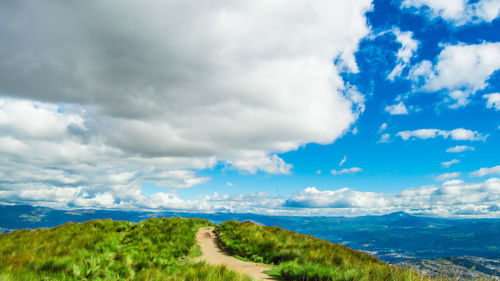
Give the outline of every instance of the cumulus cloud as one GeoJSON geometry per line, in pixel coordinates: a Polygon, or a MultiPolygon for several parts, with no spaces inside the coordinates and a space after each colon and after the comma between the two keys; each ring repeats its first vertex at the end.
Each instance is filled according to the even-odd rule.
{"type": "Polygon", "coordinates": [[[160,186],[165,186],[177,188],[185,188],[200,184],[205,182],[210,179],[206,177],[201,177],[197,176],[195,172],[186,170],[169,170],[167,171],[162,171],[154,172],[142,179],[146,182],[153,182],[160,186]]]}
{"type": "Polygon", "coordinates": [[[437,129],[417,129],[419,130],[409,131],[402,131],[397,133],[397,136],[399,136],[404,140],[408,140],[413,137],[413,138],[417,138],[424,139],[434,138],[439,135],[441,131],[437,129]]]}
{"type": "Polygon", "coordinates": [[[460,160],[454,159],[453,159],[449,161],[442,162],[441,165],[444,168],[449,168],[451,165],[460,163],[460,160]]]}
{"type": "Polygon", "coordinates": [[[429,92],[444,91],[447,96],[445,100],[451,108],[457,108],[465,106],[469,103],[469,97],[474,94],[479,90],[485,89],[488,85],[488,80],[494,72],[500,69],[500,43],[493,43],[485,42],[480,44],[468,45],[461,43],[457,45],[446,45],[437,58],[435,64],[427,60],[420,62],[411,69],[409,76],[413,81],[418,89],[429,92]]]}
{"type": "Polygon", "coordinates": [[[77,114],[65,114],[58,112],[58,108],[51,104],[31,102],[29,101],[8,99],[0,97],[0,131],[4,136],[7,135],[13,138],[40,139],[57,139],[66,137],[73,131],[79,131],[83,132],[86,130],[83,118],[77,114]]]}
{"type": "Polygon", "coordinates": [[[481,168],[478,170],[471,173],[469,174],[472,176],[476,177],[480,177],[493,174],[500,175],[500,165],[492,167],[488,168],[488,167],[481,168]]]}
{"type": "Polygon", "coordinates": [[[408,111],[406,107],[402,101],[397,104],[391,105],[385,107],[385,111],[389,113],[391,115],[404,115],[408,114],[408,111]]]}
{"type": "Polygon", "coordinates": [[[404,8],[414,8],[422,10],[432,18],[440,17],[456,26],[459,26],[469,24],[476,24],[486,22],[491,22],[498,17],[500,10],[500,3],[495,0],[480,0],[470,4],[468,0],[404,0],[401,6],[404,8]]]}
{"type": "Polygon", "coordinates": [[[402,71],[407,67],[411,59],[414,55],[418,48],[419,42],[413,38],[413,33],[409,31],[402,32],[397,27],[392,30],[396,37],[396,41],[401,44],[401,46],[396,55],[397,63],[395,67],[388,76],[387,79],[394,81],[395,78],[400,76],[402,71]]]}
{"type": "Polygon", "coordinates": [[[458,153],[466,151],[474,151],[475,149],[474,147],[462,145],[458,145],[458,146],[451,147],[446,149],[446,152],[451,153],[458,153]]]}
{"type": "Polygon", "coordinates": [[[465,182],[461,181],[463,180],[453,179],[452,180],[448,180],[443,183],[442,185],[445,186],[450,186],[459,185],[465,182]]]}
{"type": "Polygon", "coordinates": [[[383,197],[379,196],[375,193],[367,192],[360,192],[352,190],[348,188],[344,188],[332,191],[321,191],[313,187],[309,187],[304,190],[296,194],[285,202],[285,206],[290,207],[326,208],[351,208],[355,207],[372,208],[380,207],[386,205],[386,203],[383,197]]]}
{"type": "Polygon", "coordinates": [[[500,198],[500,179],[492,178],[483,182],[477,183],[465,183],[459,180],[449,180],[438,186],[427,186],[405,189],[395,193],[360,192],[348,188],[321,191],[314,187],[310,187],[292,196],[285,201],[284,206],[304,210],[315,209],[314,214],[347,215],[382,214],[399,211],[445,217],[500,217],[500,210],[492,210],[491,205],[497,205],[500,198]]]}
{"type": "Polygon", "coordinates": [[[435,138],[439,136],[446,139],[449,137],[453,140],[461,140],[474,141],[485,140],[487,136],[485,136],[480,133],[462,128],[451,130],[427,129],[421,129],[410,131],[402,131],[397,133],[397,136],[401,137],[403,140],[407,140],[415,138],[424,139],[428,139],[435,138]]]}
{"type": "Polygon", "coordinates": [[[459,177],[461,174],[458,172],[454,172],[450,173],[446,173],[436,176],[435,180],[438,181],[446,181],[455,178],[459,177]]]}
{"type": "Polygon", "coordinates": [[[207,177],[198,177],[195,172],[186,169],[203,169],[213,166],[216,161],[212,158],[182,158],[168,157],[146,158],[135,154],[127,153],[105,143],[101,138],[89,136],[94,124],[88,124],[84,111],[80,107],[68,106],[57,107],[46,103],[6,98],[0,98],[0,132],[4,135],[0,137],[0,149],[1,159],[0,172],[2,176],[1,189],[9,190],[29,188],[36,188],[37,184],[49,184],[56,187],[67,187],[89,185],[99,189],[102,195],[114,188],[135,190],[140,182],[153,181],[166,188],[180,188],[189,187],[207,181],[207,177]]]}
{"type": "Polygon", "coordinates": [[[500,93],[494,93],[490,94],[483,95],[483,96],[487,101],[487,108],[493,108],[497,111],[499,111],[500,109],[500,93]]]}
{"type": "Polygon", "coordinates": [[[241,170],[247,171],[251,173],[256,173],[259,169],[267,173],[272,174],[290,174],[290,170],[293,166],[291,164],[285,163],[285,161],[276,155],[267,156],[269,155],[260,154],[260,157],[255,157],[248,159],[240,159],[233,162],[229,161],[233,166],[241,170]]]}
{"type": "Polygon", "coordinates": [[[131,210],[146,210],[165,209],[192,212],[247,212],[271,215],[332,216],[350,216],[382,214],[399,211],[445,217],[500,217],[500,210],[491,208],[492,204],[497,206],[500,199],[500,178],[490,178],[483,182],[475,183],[467,183],[454,179],[445,181],[442,185],[424,186],[406,189],[393,193],[367,192],[344,188],[332,190],[320,190],[315,187],[309,187],[289,197],[279,196],[263,192],[230,195],[208,194],[202,198],[194,200],[183,199],[174,192],[159,192],[146,197],[140,190],[130,191],[127,198],[124,194],[98,191],[88,186],[82,186],[74,188],[45,185],[38,185],[36,189],[16,190],[0,190],[0,201],[7,203],[21,203],[60,208],[97,208],[131,210]]]}
{"type": "Polygon", "coordinates": [[[159,192],[146,197],[139,189],[135,190],[127,197],[115,192],[106,192],[96,191],[93,187],[81,186],[75,188],[65,187],[58,187],[46,185],[38,185],[37,189],[21,190],[0,190],[0,201],[9,202],[38,205],[63,209],[74,208],[98,208],[107,209],[140,210],[168,209],[182,211],[199,211],[204,212],[227,211],[237,211],[241,210],[252,211],[265,211],[272,212],[273,208],[281,206],[284,200],[270,195],[266,193],[258,193],[231,195],[233,196],[213,194],[197,200],[186,200],[181,198],[174,192],[159,192]]]}
{"type": "Polygon", "coordinates": [[[362,171],[362,169],[358,167],[353,167],[349,168],[345,168],[340,170],[331,170],[331,174],[336,175],[348,174],[352,174],[357,173],[362,171]]]}
{"type": "MultiPolygon", "coordinates": [[[[48,188],[75,188],[87,185],[103,204],[109,203],[109,193],[120,200],[133,196],[143,182],[152,182],[168,188],[185,188],[210,180],[197,174],[197,170],[211,168],[220,162],[250,173],[289,174],[292,166],[277,155],[310,143],[329,144],[347,132],[364,109],[364,96],[341,78],[340,71],[358,72],[354,55],[361,39],[369,33],[364,12],[372,8],[370,0],[344,2],[321,1],[311,4],[298,1],[284,1],[280,3],[235,1],[206,4],[154,0],[147,5],[134,1],[97,1],[72,2],[55,0],[43,3],[14,1],[0,3],[0,36],[5,40],[0,46],[0,115],[0,172],[3,182],[1,187],[5,192],[30,191],[39,184],[48,188]]],[[[171,195],[163,198],[177,203],[171,195]]]]}

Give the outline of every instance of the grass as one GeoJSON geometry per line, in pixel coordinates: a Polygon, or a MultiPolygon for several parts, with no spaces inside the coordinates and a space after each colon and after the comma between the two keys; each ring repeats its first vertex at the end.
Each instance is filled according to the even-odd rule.
{"type": "Polygon", "coordinates": [[[167,280],[171,281],[182,280],[217,280],[232,281],[249,279],[225,268],[199,263],[189,262],[189,257],[193,257],[201,253],[196,243],[195,234],[200,226],[212,226],[209,221],[198,219],[168,218],[152,218],[139,223],[105,220],[98,220],[75,224],[69,223],[51,229],[23,230],[0,235],[0,281],[21,280],[25,281],[38,280],[167,280]]]}
{"type": "MultiPolygon", "coordinates": [[[[192,259],[202,254],[194,236],[200,226],[214,226],[210,222],[200,219],[168,218],[152,218],[138,223],[107,220],[98,220],[81,223],[68,223],[51,229],[23,230],[0,235],[0,281],[68,280],[115,280],[216,281],[250,281],[250,278],[229,270],[222,266],[213,266],[202,262],[194,263],[192,259]]],[[[221,224],[216,228],[221,246],[229,252],[241,259],[276,265],[276,267],[266,273],[281,280],[321,281],[325,280],[360,281],[376,280],[393,281],[415,281],[430,280],[410,270],[392,267],[365,253],[307,235],[303,235],[276,227],[266,227],[247,222],[228,221],[221,224]]],[[[459,280],[453,277],[443,277],[438,280],[459,280]]]]}
{"type": "Polygon", "coordinates": [[[282,280],[306,280],[310,281],[337,280],[375,280],[414,281],[429,280],[414,271],[392,267],[365,253],[307,235],[300,234],[277,227],[267,227],[247,222],[228,221],[221,224],[216,228],[221,246],[230,253],[256,262],[260,262],[277,265],[275,269],[267,273],[271,275],[277,276],[282,280]]]}

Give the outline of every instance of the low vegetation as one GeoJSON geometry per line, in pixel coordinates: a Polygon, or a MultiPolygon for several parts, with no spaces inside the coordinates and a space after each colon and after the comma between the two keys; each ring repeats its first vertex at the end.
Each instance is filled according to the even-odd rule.
{"type": "Polygon", "coordinates": [[[210,266],[204,263],[192,263],[189,258],[197,254],[195,235],[199,226],[211,226],[209,221],[198,219],[168,218],[152,218],[138,223],[107,220],[99,220],[76,224],[68,223],[54,228],[16,231],[12,233],[0,235],[0,280],[146,280],[166,280],[170,281],[191,280],[217,280],[232,281],[249,279],[223,267],[210,266]]]}
{"type": "MultiPolygon", "coordinates": [[[[153,218],[137,223],[107,220],[96,220],[83,223],[69,223],[49,229],[23,230],[0,235],[0,281],[21,280],[25,281],[44,280],[119,280],[212,281],[251,281],[248,277],[232,271],[222,266],[214,266],[202,262],[194,263],[193,258],[202,253],[195,239],[198,228],[202,226],[214,226],[209,221],[200,219],[168,218],[153,218]]],[[[227,221],[216,227],[221,247],[242,259],[271,264],[276,266],[269,274],[276,276],[277,280],[301,280],[305,281],[342,280],[374,280],[415,281],[428,280],[413,271],[389,266],[370,255],[330,242],[276,227],[266,227],[247,222],[227,221]]],[[[438,278],[444,280],[459,280],[453,278],[438,278]]]]}
{"type": "Polygon", "coordinates": [[[317,239],[312,236],[300,234],[277,227],[267,227],[247,222],[228,221],[221,224],[216,228],[221,246],[231,253],[245,259],[277,265],[274,274],[278,276],[283,280],[306,280],[310,281],[335,280],[393,280],[398,281],[409,280],[425,280],[422,276],[412,271],[389,266],[370,255],[336,244],[323,240],[317,239]]]}

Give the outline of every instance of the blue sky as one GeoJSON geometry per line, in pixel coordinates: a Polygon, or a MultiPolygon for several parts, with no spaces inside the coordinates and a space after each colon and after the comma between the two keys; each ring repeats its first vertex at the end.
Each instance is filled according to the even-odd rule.
{"type": "Polygon", "coordinates": [[[146,6],[131,2],[109,1],[112,11],[94,1],[76,4],[2,4],[0,36],[10,40],[0,50],[0,152],[3,157],[0,173],[0,203],[41,205],[62,208],[160,209],[209,212],[222,211],[293,215],[346,215],[380,214],[398,211],[445,217],[500,217],[500,25],[498,1],[428,0],[379,1],[320,1],[311,7],[296,0],[276,5],[263,2],[223,4],[208,6],[155,1],[146,6]],[[69,18],[67,11],[78,8],[81,12],[69,18]],[[94,22],[85,17],[86,13],[96,14],[94,22]],[[53,9],[50,19],[43,11],[53,9]]]}
{"type": "Polygon", "coordinates": [[[366,95],[365,109],[354,126],[358,133],[348,132],[334,143],[326,145],[308,144],[279,156],[292,165],[291,175],[245,175],[238,171],[228,169],[223,165],[203,173],[213,179],[196,190],[182,190],[181,193],[191,196],[206,189],[216,193],[227,182],[234,184],[223,189],[225,193],[239,193],[242,189],[252,192],[266,190],[278,193],[298,192],[306,186],[315,186],[324,189],[347,187],[362,191],[394,192],[405,188],[436,184],[436,177],[444,173],[459,172],[464,176],[457,177],[474,183],[482,178],[468,177],[467,174],[481,167],[498,166],[500,137],[500,123],[498,110],[487,108],[483,95],[500,91],[499,72],[494,73],[487,81],[489,85],[471,97],[469,105],[454,109],[444,103],[443,99],[448,94],[446,90],[426,92],[413,89],[412,82],[405,77],[390,81],[387,77],[397,64],[396,54],[401,47],[391,29],[398,28],[403,32],[412,32],[414,40],[418,41],[418,49],[413,55],[406,70],[422,60],[435,60],[446,44],[477,44],[500,41],[500,20],[456,26],[440,18],[429,19],[426,14],[415,14],[415,10],[401,10],[399,1],[375,1],[373,10],[366,14],[374,36],[362,40],[355,58],[360,69],[357,74],[344,73],[344,78],[366,95]],[[464,128],[487,135],[486,141],[459,141],[441,138],[426,140],[417,139],[406,141],[394,136],[399,131],[435,128],[445,130],[464,128]],[[399,96],[407,96],[402,100],[407,108],[413,108],[408,114],[392,115],[384,108],[398,103],[399,96]],[[338,170],[347,167],[361,167],[362,171],[355,174],[332,175],[330,170],[338,170]],[[471,146],[474,150],[460,153],[447,153],[446,149],[457,146],[471,146]],[[386,143],[379,143],[383,133],[391,134],[391,140],[386,143]],[[444,168],[441,163],[456,159],[460,162],[444,168]],[[386,124],[387,128],[381,131],[382,124],[386,124]],[[339,165],[345,156],[347,161],[339,165]]]}

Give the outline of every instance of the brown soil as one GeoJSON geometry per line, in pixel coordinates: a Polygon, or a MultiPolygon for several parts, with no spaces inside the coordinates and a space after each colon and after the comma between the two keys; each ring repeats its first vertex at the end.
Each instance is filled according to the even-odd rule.
{"type": "Polygon", "coordinates": [[[196,258],[196,260],[205,260],[207,263],[215,265],[223,265],[232,270],[238,272],[245,274],[257,280],[274,280],[273,278],[262,272],[271,269],[271,266],[265,264],[261,264],[250,262],[246,262],[235,258],[224,253],[217,245],[217,238],[213,227],[201,227],[197,233],[196,238],[202,252],[202,256],[196,258]]]}

